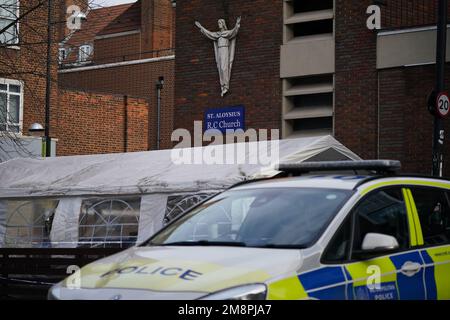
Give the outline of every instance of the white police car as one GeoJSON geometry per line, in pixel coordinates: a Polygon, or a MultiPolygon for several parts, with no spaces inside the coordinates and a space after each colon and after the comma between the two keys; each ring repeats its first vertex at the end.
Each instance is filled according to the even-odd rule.
{"type": "Polygon", "coordinates": [[[49,299],[225,299],[248,300],[275,299],[450,299],[450,181],[428,178],[392,175],[392,170],[400,167],[396,161],[359,161],[361,162],[315,163],[280,166],[280,170],[290,173],[302,173],[309,171],[356,169],[369,169],[386,174],[358,175],[312,175],[265,180],[241,184],[202,203],[167,226],[144,244],[90,264],[49,290],[49,299]]]}

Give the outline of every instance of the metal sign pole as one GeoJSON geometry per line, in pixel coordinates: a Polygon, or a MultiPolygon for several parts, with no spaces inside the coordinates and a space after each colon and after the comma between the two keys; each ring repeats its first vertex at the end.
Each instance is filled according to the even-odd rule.
{"type": "MultiPolygon", "coordinates": [[[[439,93],[443,92],[445,88],[445,75],[446,53],[447,22],[448,0],[439,0],[437,34],[436,67],[436,92],[439,93]]],[[[445,132],[442,118],[436,113],[434,117],[433,144],[432,146],[433,150],[433,167],[432,172],[433,176],[443,176],[443,151],[445,136],[445,132]]]]}

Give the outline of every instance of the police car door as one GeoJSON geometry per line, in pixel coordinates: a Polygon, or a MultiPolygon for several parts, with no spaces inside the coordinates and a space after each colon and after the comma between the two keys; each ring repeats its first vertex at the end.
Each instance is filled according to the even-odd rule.
{"type": "Polygon", "coordinates": [[[449,201],[450,197],[450,192],[444,189],[428,187],[410,187],[410,193],[412,206],[418,222],[416,227],[418,244],[421,248],[420,253],[424,261],[425,265],[426,298],[430,300],[433,299],[450,299],[450,205],[449,201]]]}
{"type": "Polygon", "coordinates": [[[415,236],[415,227],[407,189],[399,187],[390,187],[372,191],[363,198],[355,209],[351,217],[352,230],[351,243],[349,250],[349,262],[345,266],[347,285],[347,299],[389,300],[404,299],[425,299],[425,288],[423,278],[424,273],[422,260],[417,248],[417,240],[415,236]]]}

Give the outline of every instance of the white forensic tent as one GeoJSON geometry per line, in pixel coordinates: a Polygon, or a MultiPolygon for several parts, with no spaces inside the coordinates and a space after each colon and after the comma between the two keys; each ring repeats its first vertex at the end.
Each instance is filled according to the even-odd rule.
{"type": "Polygon", "coordinates": [[[171,209],[180,212],[204,198],[226,189],[234,184],[247,179],[274,176],[279,173],[272,168],[279,162],[291,162],[341,160],[356,160],[361,159],[331,136],[324,136],[281,140],[240,143],[230,145],[117,154],[60,157],[43,159],[14,159],[0,164],[0,246],[24,246],[28,241],[37,245],[47,239],[49,246],[77,247],[81,243],[122,242],[128,239],[132,242],[142,242],[162,227],[164,218],[171,209]],[[245,158],[234,157],[234,164],[179,164],[180,157],[174,160],[174,153],[192,161],[206,159],[205,155],[214,155],[213,159],[227,159],[228,154],[244,150],[245,158]],[[261,159],[265,155],[277,155],[276,160],[272,157],[270,163],[252,162],[252,159],[261,159]],[[111,231],[113,227],[121,229],[115,233],[111,231]]]}

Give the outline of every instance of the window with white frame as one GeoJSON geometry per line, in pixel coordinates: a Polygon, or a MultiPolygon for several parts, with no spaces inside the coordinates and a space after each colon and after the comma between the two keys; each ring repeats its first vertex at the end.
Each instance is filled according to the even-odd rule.
{"type": "Polygon", "coordinates": [[[6,31],[0,34],[0,44],[17,44],[19,41],[18,22],[15,22],[19,16],[19,0],[0,0],[0,31],[7,27],[6,31]]]}
{"type": "Polygon", "coordinates": [[[66,48],[62,47],[60,47],[59,50],[59,62],[60,64],[64,62],[67,57],[67,52],[66,48]]]}
{"type": "Polygon", "coordinates": [[[91,45],[87,44],[83,45],[82,44],[79,48],[78,61],[81,62],[85,62],[89,60],[91,55],[93,51],[93,47],[91,45]]]}
{"type": "Polygon", "coordinates": [[[16,80],[2,79],[0,77],[0,131],[6,131],[16,133],[20,133],[22,129],[23,105],[23,86],[22,82],[16,80]]]}

